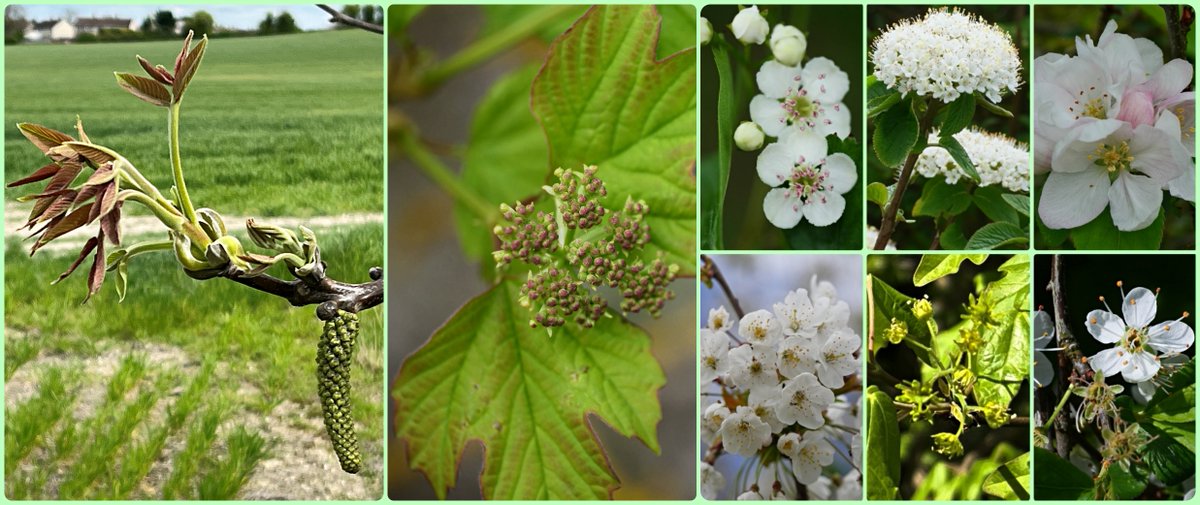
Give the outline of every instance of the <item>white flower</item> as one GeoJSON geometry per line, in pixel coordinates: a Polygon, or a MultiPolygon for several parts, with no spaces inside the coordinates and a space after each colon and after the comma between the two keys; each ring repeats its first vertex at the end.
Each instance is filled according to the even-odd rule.
{"type": "Polygon", "coordinates": [[[862,499],[861,476],[858,470],[852,469],[842,476],[839,485],[835,487],[831,478],[822,475],[815,483],[806,487],[810,499],[819,500],[857,501],[862,499]]]}
{"type": "Polygon", "coordinates": [[[809,373],[803,373],[785,382],[781,400],[776,406],[776,413],[780,420],[787,424],[799,423],[803,427],[815,430],[824,425],[823,411],[834,401],[834,396],[831,390],[821,385],[815,376],[809,373]]]}
{"type": "Polygon", "coordinates": [[[1054,378],[1054,367],[1049,358],[1042,352],[1047,351],[1057,351],[1063,349],[1050,347],[1053,343],[1056,332],[1053,320],[1046,312],[1039,310],[1034,313],[1033,323],[1034,339],[1034,385],[1039,388],[1049,384],[1054,378]]]}
{"type": "Polygon", "coordinates": [[[905,94],[912,92],[948,103],[965,93],[981,93],[993,102],[998,102],[1005,91],[1014,92],[1020,87],[1020,59],[1009,35],[997,26],[957,10],[931,9],[924,17],[905,20],[892,25],[875,39],[870,56],[873,64],[875,77],[890,88],[905,94]]]}
{"type": "Polygon", "coordinates": [[[776,317],[781,323],[783,334],[789,336],[799,336],[812,337],[816,335],[816,315],[811,301],[806,290],[798,289],[788,293],[783,302],[773,304],[773,311],[776,317]]]}
{"type": "Polygon", "coordinates": [[[763,182],[773,187],[764,199],[763,208],[767,218],[774,226],[784,229],[793,228],[805,218],[816,227],[828,226],[840,219],[845,209],[846,202],[842,195],[850,191],[857,181],[857,174],[853,159],[842,153],[827,155],[828,145],[823,137],[813,133],[794,130],[765,148],[758,157],[757,172],[763,182]]]}
{"type": "Polygon", "coordinates": [[[808,431],[801,437],[795,433],[790,433],[780,438],[777,446],[781,453],[791,458],[793,472],[798,482],[806,486],[815,483],[819,478],[824,467],[833,463],[834,450],[822,433],[815,431],[808,431]]]}
{"type": "Polygon", "coordinates": [[[746,44],[761,44],[765,41],[770,28],[768,23],[760,13],[756,5],[748,8],[741,9],[731,22],[731,30],[737,39],[746,44]]]}
{"type": "Polygon", "coordinates": [[[701,424],[702,439],[711,442],[720,430],[723,423],[731,414],[730,410],[725,406],[723,402],[719,401],[708,406],[705,410],[701,424]]]}
{"type": "Polygon", "coordinates": [[[723,333],[705,329],[701,329],[701,380],[706,383],[714,380],[729,373],[730,364],[727,358],[730,340],[723,333]]]}
{"type": "Polygon", "coordinates": [[[703,498],[710,500],[717,500],[726,483],[724,476],[714,467],[706,462],[701,462],[701,494],[703,498]]]}
{"type": "Polygon", "coordinates": [[[771,312],[764,310],[758,310],[747,314],[740,320],[738,330],[739,334],[745,342],[755,345],[764,345],[773,346],[778,343],[782,335],[782,329],[780,323],[771,312]]]}
{"type": "Polygon", "coordinates": [[[760,449],[771,442],[772,437],[770,427],[764,422],[749,408],[745,406],[739,406],[736,412],[725,419],[719,432],[725,449],[730,452],[744,456],[752,456],[760,449]]]}
{"type": "Polygon", "coordinates": [[[733,323],[726,308],[722,305],[710,310],[708,316],[708,328],[714,332],[721,332],[733,330],[733,323]]]}
{"type": "Polygon", "coordinates": [[[746,491],[737,497],[737,500],[742,501],[764,501],[765,499],[758,492],[754,491],[746,491]]]}
{"type": "Polygon", "coordinates": [[[708,44],[711,40],[713,32],[712,25],[710,21],[706,18],[702,17],[699,29],[700,39],[702,44],[708,44]]]}
{"type": "Polygon", "coordinates": [[[1190,160],[1179,141],[1165,132],[1150,125],[1142,125],[1135,128],[1121,120],[1090,120],[1071,129],[1057,145],[1052,158],[1052,170],[1042,190],[1037,212],[1046,226],[1053,229],[1076,228],[1093,220],[1108,206],[1116,228],[1122,231],[1136,231],[1147,227],[1158,217],[1163,188],[1186,170],[1193,170],[1190,160]]]}
{"type": "Polygon", "coordinates": [[[1125,381],[1131,384],[1151,380],[1160,369],[1159,354],[1170,355],[1180,354],[1194,344],[1194,332],[1182,319],[1151,325],[1157,310],[1156,295],[1146,288],[1138,287],[1125,294],[1121,305],[1123,318],[1107,310],[1093,310],[1088,314],[1086,324],[1087,330],[1098,342],[1118,345],[1088,358],[1088,362],[1094,371],[1108,377],[1120,372],[1125,381]]]}
{"type": "Polygon", "coordinates": [[[795,500],[797,496],[795,481],[788,476],[788,470],[778,462],[773,462],[764,465],[756,471],[757,478],[753,482],[758,491],[754,494],[757,498],[738,498],[741,499],[768,500],[795,500]]]}
{"type": "Polygon", "coordinates": [[[792,26],[782,24],[778,24],[772,31],[769,44],[774,57],[779,62],[787,66],[796,66],[803,60],[807,47],[806,37],[800,30],[792,26]]]}
{"type": "Polygon", "coordinates": [[[755,122],[743,121],[736,129],[734,133],[734,142],[737,147],[744,151],[756,151],[762,148],[765,139],[763,131],[755,122]]]}
{"type": "Polygon", "coordinates": [[[762,94],[756,95],[750,102],[750,116],[755,123],[759,124],[767,135],[782,138],[787,130],[813,131],[821,137],[834,134],[843,139],[849,135],[851,126],[850,110],[841,102],[850,86],[848,75],[832,61],[823,57],[812,58],[805,66],[789,66],[774,60],[765,61],[756,75],[757,84],[762,94]]]}
{"type": "Polygon", "coordinates": [[[815,373],[817,348],[815,337],[792,336],[783,340],[778,351],[778,372],[786,378],[793,378],[802,373],[815,373]]]}
{"type": "Polygon", "coordinates": [[[854,354],[861,346],[861,338],[847,328],[832,335],[821,347],[820,351],[816,356],[816,371],[821,383],[830,388],[841,388],[844,384],[844,376],[856,373],[859,369],[859,363],[854,354]]]}
{"type": "Polygon", "coordinates": [[[753,391],[758,389],[778,387],[779,381],[777,375],[777,355],[774,346],[753,346],[746,344],[733,349],[728,354],[728,360],[730,364],[730,381],[736,386],[746,391],[753,391]]]}
{"type": "Polygon", "coordinates": [[[830,281],[820,280],[815,274],[810,277],[810,289],[811,297],[814,301],[819,303],[823,300],[828,303],[832,303],[838,300],[838,293],[836,288],[830,281]]]}
{"type": "MultiPolygon", "coordinates": [[[[962,146],[973,163],[980,177],[979,186],[1001,185],[1010,191],[1017,192],[1027,192],[1029,188],[1029,152],[1026,146],[1005,135],[992,133],[974,127],[961,131],[952,135],[962,146]]],[[[936,145],[939,137],[935,130],[929,137],[929,144],[918,158],[915,168],[922,176],[929,178],[944,176],[947,184],[955,184],[966,174],[945,149],[936,145]]]]}
{"type": "Polygon", "coordinates": [[[769,425],[773,434],[779,434],[787,425],[779,419],[773,405],[777,404],[781,397],[781,389],[777,386],[772,388],[760,388],[751,391],[747,401],[748,405],[761,420],[769,425]]]}

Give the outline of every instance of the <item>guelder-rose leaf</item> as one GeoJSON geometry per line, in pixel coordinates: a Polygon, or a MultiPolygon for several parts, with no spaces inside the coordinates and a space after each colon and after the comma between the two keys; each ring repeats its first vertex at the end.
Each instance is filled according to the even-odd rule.
{"type": "Polygon", "coordinates": [[[533,83],[532,98],[533,110],[545,133],[550,149],[550,166],[580,170],[585,165],[597,165],[610,194],[606,205],[614,210],[623,207],[626,195],[645,201],[651,209],[646,221],[651,226],[652,242],[645,252],[651,258],[660,250],[666,255],[665,261],[679,265],[681,275],[694,275],[695,227],[695,101],[696,89],[695,48],[689,48],[659,61],[656,56],[661,17],[653,6],[594,6],[552,44],[546,63],[533,83]]]}
{"type": "Polygon", "coordinates": [[[656,393],[665,383],[663,372],[651,354],[649,336],[621,317],[602,318],[592,330],[568,326],[556,329],[552,337],[543,329],[530,329],[528,310],[517,304],[519,285],[508,278],[466,304],[418,351],[406,358],[391,392],[397,407],[395,420],[399,437],[407,440],[409,463],[426,475],[440,498],[455,482],[460,455],[469,440],[481,440],[485,446],[485,462],[480,480],[484,499],[607,499],[619,484],[587,418],[592,413],[622,435],[637,437],[657,452],[656,426],[662,416],[656,393]]]}

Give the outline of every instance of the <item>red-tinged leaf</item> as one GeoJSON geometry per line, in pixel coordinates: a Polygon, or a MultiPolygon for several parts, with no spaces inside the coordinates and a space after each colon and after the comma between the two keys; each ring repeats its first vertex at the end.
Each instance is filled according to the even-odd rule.
{"type": "Polygon", "coordinates": [[[55,163],[51,163],[38,169],[28,176],[8,184],[7,187],[16,187],[50,178],[57,173],[60,169],[59,165],[55,163]]]}
{"type": "Polygon", "coordinates": [[[194,32],[190,30],[184,39],[182,48],[175,61],[174,68],[174,76],[179,76],[181,68],[188,55],[192,40],[193,40],[194,32]]]}
{"type": "Polygon", "coordinates": [[[46,152],[47,156],[51,158],[54,161],[61,164],[69,162],[82,162],[80,159],[80,155],[72,148],[66,145],[61,145],[51,148],[46,152]]]}
{"type": "Polygon", "coordinates": [[[60,164],[60,171],[57,172],[44,189],[43,194],[68,188],[74,181],[82,170],[82,164],[74,161],[69,161],[60,164]]]}
{"type": "Polygon", "coordinates": [[[99,185],[94,186],[85,186],[81,187],[72,203],[72,207],[78,207],[99,193],[103,186],[99,185]]]}
{"type": "Polygon", "coordinates": [[[120,245],[120,230],[119,223],[121,216],[121,208],[124,202],[118,201],[111,211],[103,215],[100,222],[101,230],[113,245],[120,245]]]}
{"type": "Polygon", "coordinates": [[[72,263],[67,270],[58,276],[59,277],[50,284],[57,284],[71,275],[82,263],[91,252],[97,247],[98,237],[92,237],[87,241],[77,257],[72,263]]]}
{"type": "Polygon", "coordinates": [[[22,202],[34,200],[42,200],[55,198],[71,190],[64,188],[53,190],[47,190],[36,194],[28,195],[18,198],[18,201],[22,201],[22,202]]]}
{"type": "Polygon", "coordinates": [[[84,130],[81,118],[77,114],[76,128],[79,138],[82,142],[89,143],[91,142],[84,130]]]}
{"type": "Polygon", "coordinates": [[[81,142],[66,142],[63,147],[72,149],[80,155],[97,166],[115,161],[117,158],[114,152],[105,147],[94,144],[81,142]]]}
{"type": "Polygon", "coordinates": [[[163,84],[168,86],[172,85],[173,80],[172,78],[161,65],[157,66],[154,65],[144,58],[139,55],[136,57],[139,63],[149,76],[155,80],[163,84]]]}
{"type": "Polygon", "coordinates": [[[97,236],[96,254],[94,256],[93,262],[87,282],[89,291],[83,302],[86,303],[100,288],[104,280],[106,268],[104,248],[104,233],[100,232],[97,236]]]}
{"type": "Polygon", "coordinates": [[[180,101],[186,89],[199,66],[204,54],[207,43],[207,36],[205,35],[187,55],[183,62],[182,67],[177,71],[173,89],[173,96],[176,104],[180,101]]]}
{"type": "Polygon", "coordinates": [[[115,72],[116,80],[121,87],[136,97],[148,103],[158,106],[168,106],[171,102],[171,96],[167,88],[155,80],[128,73],[115,72]]]}
{"type": "Polygon", "coordinates": [[[24,136],[44,153],[48,153],[51,148],[61,145],[64,142],[75,140],[64,133],[37,124],[29,123],[19,123],[18,128],[24,136]]]}
{"type": "Polygon", "coordinates": [[[32,247],[31,256],[39,249],[51,241],[65,234],[75,230],[86,224],[89,220],[88,218],[95,203],[93,202],[77,209],[68,214],[63,217],[57,218],[51,221],[52,226],[48,226],[32,247]]]}
{"type": "Polygon", "coordinates": [[[106,202],[113,202],[108,206],[111,211],[111,205],[115,203],[116,188],[114,184],[105,184],[100,186],[96,194],[87,222],[89,223],[93,222],[104,214],[106,202]]]}
{"type": "Polygon", "coordinates": [[[115,178],[116,173],[111,162],[106,162],[101,165],[88,179],[84,184],[86,186],[93,186],[102,185],[110,182],[115,178]]]}
{"type": "Polygon", "coordinates": [[[76,200],[78,191],[73,190],[66,190],[63,194],[54,199],[48,199],[39,201],[35,206],[34,211],[30,215],[30,219],[25,226],[31,229],[38,222],[51,220],[60,216],[67,212],[74,204],[76,200]],[[46,205],[42,205],[44,201],[46,205]]]}

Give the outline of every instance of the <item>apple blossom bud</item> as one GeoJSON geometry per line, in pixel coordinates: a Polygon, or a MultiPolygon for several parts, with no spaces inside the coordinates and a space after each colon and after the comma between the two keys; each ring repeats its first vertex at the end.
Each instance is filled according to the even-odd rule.
{"type": "Polygon", "coordinates": [[[761,128],[755,123],[748,121],[743,121],[737,128],[734,133],[734,141],[738,148],[745,151],[755,151],[762,148],[764,141],[764,134],[761,128]]]}
{"type": "Polygon", "coordinates": [[[1135,87],[1127,90],[1123,95],[1117,119],[1130,123],[1133,128],[1145,124],[1153,124],[1155,121],[1155,109],[1151,93],[1147,90],[1139,87],[1135,87]]]}
{"type": "Polygon", "coordinates": [[[792,26],[780,24],[775,26],[772,32],[769,45],[776,60],[780,63],[787,66],[798,66],[805,56],[807,46],[806,38],[800,30],[792,26]]]}

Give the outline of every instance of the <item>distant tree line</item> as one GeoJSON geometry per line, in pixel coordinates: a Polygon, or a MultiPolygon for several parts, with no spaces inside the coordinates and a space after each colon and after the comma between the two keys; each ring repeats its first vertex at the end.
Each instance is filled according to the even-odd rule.
{"type": "MultiPolygon", "coordinates": [[[[341,13],[351,18],[358,19],[367,23],[378,24],[382,25],[384,20],[384,8],[378,5],[368,4],[361,5],[353,4],[348,4],[342,7],[341,13]]],[[[344,25],[339,25],[338,29],[352,28],[344,25]]]]}
{"type": "MultiPolygon", "coordinates": [[[[76,35],[75,43],[136,41],[177,39],[182,34],[192,30],[197,37],[207,35],[211,38],[298,33],[302,31],[291,14],[286,11],[278,13],[268,13],[255,30],[236,30],[225,28],[218,28],[212,15],[200,9],[188,17],[178,18],[170,10],[160,10],[143,19],[138,30],[117,28],[101,29],[96,34],[84,32],[76,35]]],[[[31,22],[25,17],[23,9],[18,6],[9,6],[5,12],[5,45],[24,43],[24,32],[31,22]]],[[[382,22],[383,11],[381,7],[370,5],[348,5],[342,10],[354,12],[353,17],[370,22],[382,22]]]]}

